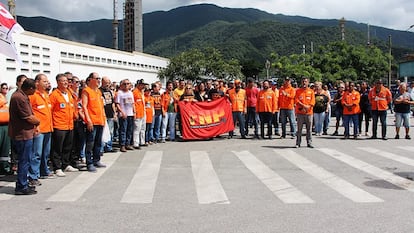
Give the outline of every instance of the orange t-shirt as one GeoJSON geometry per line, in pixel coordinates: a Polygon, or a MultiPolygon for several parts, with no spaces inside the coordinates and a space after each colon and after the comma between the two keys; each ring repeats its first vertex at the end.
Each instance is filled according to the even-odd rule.
{"type": "Polygon", "coordinates": [[[64,95],[59,89],[55,89],[50,95],[49,97],[51,105],[52,116],[53,128],[60,130],[72,130],[74,127],[75,112],[73,99],[71,95],[67,90],[66,94],[68,99],[65,99],[64,95]]]}
{"type": "Polygon", "coordinates": [[[382,87],[381,88],[379,91],[379,93],[376,92],[376,87],[375,87],[370,90],[368,98],[371,104],[371,108],[372,110],[376,110],[383,111],[388,109],[388,105],[392,100],[392,96],[390,91],[388,88],[382,87]]]}
{"type": "Polygon", "coordinates": [[[139,90],[140,89],[135,88],[132,93],[133,93],[135,109],[135,117],[138,118],[143,118],[145,115],[145,100],[143,91],[139,90]]]}
{"type": "Polygon", "coordinates": [[[5,124],[9,122],[9,110],[8,103],[6,97],[1,94],[0,95],[0,124],[5,124]]]}
{"type": "Polygon", "coordinates": [[[286,86],[282,86],[279,91],[278,105],[280,109],[291,110],[295,109],[294,108],[295,95],[296,95],[295,89],[290,85],[286,86]]]}
{"type": "Polygon", "coordinates": [[[103,98],[102,93],[100,89],[95,90],[89,87],[87,87],[83,89],[82,94],[88,96],[88,102],[87,106],[82,105],[85,112],[85,114],[87,109],[88,113],[93,125],[99,125],[104,126],[105,124],[106,119],[105,115],[103,98]]]}
{"type": "Polygon", "coordinates": [[[152,96],[149,96],[145,95],[145,103],[146,119],[146,123],[152,123],[154,114],[154,100],[152,96]]]}
{"type": "Polygon", "coordinates": [[[39,127],[40,133],[48,133],[53,131],[53,122],[51,108],[51,103],[49,97],[49,95],[45,92],[41,93],[38,89],[34,94],[29,96],[30,101],[34,115],[40,120],[40,124],[39,127]]]}
{"type": "Polygon", "coordinates": [[[296,90],[295,99],[295,113],[297,114],[301,114],[312,115],[313,113],[313,107],[315,104],[315,95],[313,90],[309,88],[299,88],[296,90]],[[307,110],[300,104],[298,103],[302,103],[306,105],[309,105],[312,106],[308,109],[307,110]]]}
{"type": "Polygon", "coordinates": [[[258,95],[257,100],[256,108],[256,112],[270,112],[274,113],[277,111],[278,107],[278,99],[275,92],[271,89],[270,88],[266,90],[261,90],[258,95]]]}
{"type": "Polygon", "coordinates": [[[346,115],[352,115],[360,113],[360,107],[359,103],[360,101],[360,94],[359,92],[354,90],[355,91],[349,92],[350,91],[345,91],[342,97],[342,101],[341,101],[343,108],[343,114],[346,115]],[[352,104],[352,107],[348,108],[345,104],[352,104]]]}

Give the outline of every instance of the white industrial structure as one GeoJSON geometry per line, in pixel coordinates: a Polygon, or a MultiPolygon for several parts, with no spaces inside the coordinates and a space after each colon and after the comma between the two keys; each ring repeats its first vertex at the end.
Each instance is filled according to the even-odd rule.
{"type": "MultiPolygon", "coordinates": [[[[24,74],[33,79],[37,73],[43,73],[47,75],[52,83],[52,86],[56,86],[55,76],[59,73],[70,72],[81,79],[85,79],[91,72],[96,72],[102,76],[107,76],[113,81],[119,82],[121,80],[127,78],[134,82],[139,79],[144,79],[148,84],[159,80],[158,76],[158,72],[166,67],[170,63],[168,59],[138,52],[127,52],[85,44],[74,42],[40,34],[29,32],[15,35],[15,44],[23,62],[23,66],[21,66],[14,60],[0,54],[0,82],[5,82],[14,85],[17,75],[24,74]]],[[[165,82],[165,80],[160,81],[165,82]]]]}

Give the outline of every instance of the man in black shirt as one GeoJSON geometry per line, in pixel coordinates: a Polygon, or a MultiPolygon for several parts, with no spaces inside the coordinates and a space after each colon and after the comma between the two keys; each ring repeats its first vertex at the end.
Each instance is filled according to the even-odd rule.
{"type": "Polygon", "coordinates": [[[114,121],[116,121],[116,117],[115,110],[116,108],[114,100],[114,94],[111,89],[111,82],[109,78],[107,77],[103,77],[102,80],[102,84],[101,89],[100,87],[104,100],[104,104],[105,113],[107,121],[107,125],[109,129],[110,135],[110,140],[106,142],[101,151],[108,152],[116,152],[117,150],[112,147],[113,134],[114,128],[114,121]]]}

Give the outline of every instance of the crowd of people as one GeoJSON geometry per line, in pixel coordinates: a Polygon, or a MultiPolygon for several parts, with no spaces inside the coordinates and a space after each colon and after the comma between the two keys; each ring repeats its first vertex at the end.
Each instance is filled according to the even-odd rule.
{"type": "MultiPolygon", "coordinates": [[[[226,98],[231,106],[234,126],[239,129],[240,139],[272,139],[272,134],[284,139],[287,135],[296,140],[295,147],[301,147],[302,130],[305,125],[307,147],[313,148],[312,139],[312,131],[316,136],[327,135],[331,112],[335,113],[336,122],[334,135],[338,135],[341,120],[344,127],[344,139],[359,137],[362,133],[362,122],[365,121],[365,135],[368,136],[369,123],[372,118],[372,138],[376,140],[378,120],[381,122],[381,139],[387,140],[387,125],[386,118],[388,109],[395,111],[396,139],[398,139],[401,125],[405,128],[405,138],[410,140],[409,129],[409,121],[414,89],[408,89],[406,83],[397,83],[393,93],[378,80],[370,89],[368,83],[338,82],[335,86],[336,94],[331,96],[329,88],[320,82],[310,83],[307,77],[301,78],[299,86],[293,86],[291,78],[285,77],[280,89],[275,81],[266,80],[260,83],[249,77],[245,83],[237,79],[228,83],[218,80],[209,80],[198,82],[180,80],[168,81],[164,89],[160,81],[148,85],[142,78],[133,83],[128,79],[124,79],[117,83],[94,72],[83,81],[69,72],[56,75],[57,87],[52,89],[49,79],[45,74],[39,74],[33,79],[20,74],[16,80],[16,88],[11,90],[6,83],[1,84],[0,105],[0,173],[17,172],[15,195],[37,194],[36,187],[42,184],[40,179],[52,179],[58,177],[65,177],[67,172],[76,172],[82,170],[96,172],[98,168],[107,167],[99,160],[104,153],[133,151],[157,143],[180,140],[183,130],[180,121],[179,101],[200,102],[226,98]],[[352,136],[350,130],[350,125],[354,125],[352,136]],[[253,127],[253,135],[248,134],[253,127]],[[289,123],[290,132],[286,132],[289,123]]],[[[228,139],[237,136],[234,131],[229,131],[228,139]]]]}

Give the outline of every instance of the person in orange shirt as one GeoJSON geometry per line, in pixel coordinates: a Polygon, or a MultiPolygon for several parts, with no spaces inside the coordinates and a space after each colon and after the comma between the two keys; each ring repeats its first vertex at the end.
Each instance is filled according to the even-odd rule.
{"type": "Polygon", "coordinates": [[[145,136],[146,122],[145,105],[144,90],[146,85],[148,85],[149,84],[145,83],[143,79],[141,79],[137,81],[136,86],[133,91],[134,104],[135,108],[135,117],[134,121],[133,138],[133,147],[136,149],[140,149],[140,146],[144,146],[145,144],[145,136]]]}
{"type": "Polygon", "coordinates": [[[48,163],[51,147],[51,137],[53,129],[52,115],[51,108],[51,103],[49,98],[49,94],[46,90],[49,82],[48,77],[44,74],[39,74],[35,76],[36,86],[36,91],[33,95],[29,96],[30,101],[34,115],[40,120],[40,124],[37,129],[39,134],[33,138],[33,144],[34,156],[30,159],[29,178],[29,184],[33,186],[37,186],[41,184],[38,178],[54,178],[54,175],[50,172],[48,167],[48,163]]]}
{"type": "MultiPolygon", "coordinates": [[[[236,86],[228,91],[228,96],[231,103],[232,108],[232,112],[234,127],[236,127],[237,120],[239,123],[240,134],[242,139],[246,139],[245,128],[245,120],[244,116],[247,112],[247,100],[246,91],[243,89],[241,89],[241,81],[238,79],[234,81],[234,84],[236,86]]],[[[232,138],[234,135],[234,131],[230,131],[229,134],[229,138],[232,138]]]]}
{"type": "Polygon", "coordinates": [[[295,125],[296,123],[294,111],[295,89],[292,87],[290,78],[289,77],[285,77],[284,83],[280,89],[279,92],[278,104],[280,111],[279,111],[281,122],[282,131],[282,135],[281,138],[285,138],[286,136],[286,129],[287,119],[289,119],[292,136],[290,137],[294,138],[296,134],[296,130],[295,125]]]}
{"type": "Polygon", "coordinates": [[[301,82],[303,87],[296,89],[295,100],[295,111],[297,119],[298,128],[297,133],[296,143],[296,147],[301,147],[301,141],[303,124],[307,125],[306,126],[306,135],[307,145],[309,148],[313,148],[312,141],[312,129],[313,111],[313,107],[315,104],[315,97],[314,90],[308,87],[309,81],[307,77],[303,77],[301,82]]]}
{"type": "Polygon", "coordinates": [[[74,102],[72,97],[68,90],[68,82],[67,77],[63,74],[57,74],[56,79],[58,86],[50,95],[51,108],[53,121],[52,146],[52,154],[51,159],[56,176],[61,177],[66,176],[63,170],[70,172],[78,171],[78,169],[72,167],[69,163],[73,139],[73,127],[74,129],[73,121],[75,117],[75,111],[74,102]]]}
{"type": "Polygon", "coordinates": [[[101,90],[100,91],[99,87],[101,83],[101,79],[97,73],[93,72],[88,76],[87,81],[87,87],[84,88],[81,95],[83,112],[84,112],[86,125],[87,128],[86,133],[86,147],[85,151],[86,155],[86,160],[87,168],[89,172],[96,172],[96,168],[102,168],[107,166],[100,162],[101,156],[102,139],[103,129],[105,125],[106,119],[104,107],[104,102],[101,90]]]}
{"type": "MultiPolygon", "coordinates": [[[[272,122],[275,129],[275,134],[276,136],[280,136],[279,129],[279,107],[278,107],[273,115],[273,117],[272,122]]],[[[279,94],[279,90],[277,86],[277,82],[273,81],[271,83],[271,88],[275,93],[278,100],[279,94]]]]}
{"type": "Polygon", "coordinates": [[[152,96],[151,95],[151,91],[149,88],[145,88],[144,93],[145,102],[146,122],[145,141],[145,145],[152,144],[151,134],[151,130],[153,118],[155,112],[154,107],[154,100],[152,96]]]}
{"type": "Polygon", "coordinates": [[[347,87],[347,89],[344,93],[341,101],[343,108],[343,121],[345,130],[344,134],[344,138],[347,139],[351,136],[349,130],[350,126],[350,122],[351,120],[354,126],[354,133],[353,137],[356,139],[358,135],[358,131],[360,107],[359,105],[360,99],[360,94],[359,92],[355,90],[355,84],[351,81],[347,87]]]}
{"type": "Polygon", "coordinates": [[[270,87],[269,81],[265,80],[263,83],[263,90],[260,91],[257,98],[256,111],[258,114],[260,119],[260,123],[261,127],[260,128],[261,138],[264,139],[264,128],[265,122],[267,125],[267,135],[271,140],[272,138],[272,121],[273,115],[276,111],[278,107],[277,97],[275,93],[270,87]]]}
{"type": "Polygon", "coordinates": [[[162,125],[161,142],[164,143],[167,135],[167,128],[168,126],[169,133],[169,137],[170,141],[174,141],[175,139],[175,127],[177,111],[177,102],[174,97],[173,90],[173,84],[170,80],[167,83],[167,89],[162,95],[162,112],[163,116],[162,125]]]}
{"type": "Polygon", "coordinates": [[[371,139],[377,139],[377,129],[378,119],[379,117],[381,122],[382,128],[382,139],[387,141],[386,132],[387,124],[386,119],[388,107],[389,103],[392,101],[392,97],[391,93],[389,89],[383,86],[382,80],[377,80],[374,87],[369,91],[368,98],[371,105],[373,123],[372,126],[372,134],[371,139]]]}

